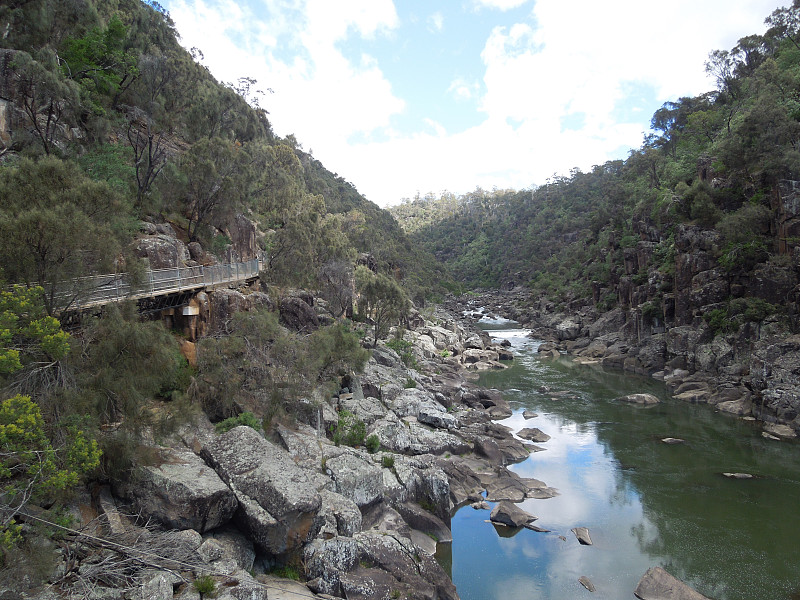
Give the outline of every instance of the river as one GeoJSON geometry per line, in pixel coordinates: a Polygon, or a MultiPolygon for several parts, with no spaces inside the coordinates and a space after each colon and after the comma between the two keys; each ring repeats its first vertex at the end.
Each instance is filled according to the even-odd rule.
{"type": "Polygon", "coordinates": [[[692,405],[670,399],[663,385],[653,380],[576,364],[567,358],[545,360],[536,355],[537,342],[512,323],[500,320],[483,324],[493,337],[510,340],[516,358],[509,369],[483,374],[479,384],[502,390],[514,410],[513,416],[501,422],[516,431],[524,427],[537,427],[553,437],[542,446],[547,449],[510,468],[523,477],[534,477],[559,490],[560,496],[544,500],[528,499],[519,506],[540,518],[535,523],[552,533],[501,530],[486,522],[489,512],[463,507],[452,518],[453,543],[440,558],[449,567],[462,600],[559,600],[575,598],[614,599],[632,598],[637,582],[650,566],[661,566],[702,593],[718,600],[800,599],[800,445],[764,439],[757,424],[714,412],[712,407],[692,405]],[[617,396],[648,391],[664,401],[649,409],[612,401],[617,396]],[[581,546],[569,529],[580,526],[589,527],[593,546],[581,546]],[[577,580],[587,576],[598,590],[592,595],[577,580]],[[754,479],[724,478],[723,472],[750,473],[754,479]],[[667,437],[683,438],[686,443],[670,445],[660,441],[667,437]],[[526,421],[521,414],[526,408],[540,415],[526,421]]]}

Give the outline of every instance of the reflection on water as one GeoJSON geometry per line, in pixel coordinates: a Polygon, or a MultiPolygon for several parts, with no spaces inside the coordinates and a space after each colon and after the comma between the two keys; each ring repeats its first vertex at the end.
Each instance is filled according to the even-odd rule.
{"type": "Polygon", "coordinates": [[[516,430],[534,425],[553,437],[542,445],[548,449],[511,468],[521,476],[538,478],[561,492],[555,499],[525,501],[520,507],[540,517],[536,524],[553,532],[547,534],[523,530],[510,537],[499,536],[485,512],[463,507],[453,518],[452,574],[462,600],[507,599],[564,599],[588,594],[577,580],[586,575],[598,589],[592,598],[630,598],[639,579],[650,566],[660,565],[706,595],[721,600],[788,598],[800,587],[800,514],[800,447],[765,440],[753,424],[713,413],[709,407],[688,405],[670,400],[659,382],[575,364],[568,360],[541,360],[534,354],[538,343],[526,337],[527,332],[496,322],[491,335],[509,340],[517,358],[509,369],[482,375],[481,384],[503,390],[516,412],[502,423],[516,430]],[[618,396],[644,390],[665,400],[653,408],[641,408],[612,401],[618,396]],[[580,526],[589,528],[594,545],[581,547],[569,529],[580,526]],[[754,473],[758,479],[730,480],[720,474],[731,471],[754,473]],[[686,444],[668,445],[660,442],[663,437],[685,438],[686,444]],[[540,416],[525,422],[521,412],[527,407],[540,416]]]}

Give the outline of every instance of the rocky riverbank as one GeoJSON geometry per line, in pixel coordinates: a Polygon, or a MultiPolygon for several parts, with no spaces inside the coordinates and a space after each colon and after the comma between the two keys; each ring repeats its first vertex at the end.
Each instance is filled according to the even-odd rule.
{"type": "Polygon", "coordinates": [[[447,304],[450,310],[479,319],[485,310],[516,321],[532,330],[532,335],[547,342],[540,346],[540,351],[566,353],[574,356],[576,361],[653,377],[664,381],[674,397],[687,402],[709,404],[721,412],[764,422],[764,435],[777,439],[796,438],[800,428],[800,335],[792,334],[778,316],[768,317],[757,323],[749,322],[730,333],[719,333],[707,319],[697,318],[689,325],[676,325],[646,318],[641,308],[617,308],[603,313],[592,306],[580,305],[559,309],[545,299],[531,297],[525,290],[517,289],[451,299],[447,304]]]}
{"type": "MultiPolygon", "coordinates": [[[[306,422],[282,423],[266,434],[244,425],[219,434],[211,423],[203,418],[167,439],[152,440],[145,453],[151,459],[135,468],[127,479],[87,490],[72,508],[72,524],[66,534],[80,551],[63,550],[46,590],[24,590],[21,598],[57,598],[56,589],[67,589],[108,599],[199,599],[212,588],[220,599],[280,599],[274,573],[298,576],[308,597],[456,599],[456,588],[433,557],[437,544],[452,542],[449,525],[454,509],[468,503],[488,509],[485,500],[519,502],[528,497],[542,498],[557,493],[542,482],[518,477],[504,467],[526,458],[533,447],[493,420],[511,415],[509,406],[498,391],[483,389],[470,382],[470,372],[501,367],[511,356],[506,348],[493,344],[486,334],[465,326],[448,313],[437,311],[413,317],[399,342],[379,343],[362,374],[344,376],[337,394],[307,400],[313,407],[306,422]],[[362,428],[349,447],[348,428],[362,428]]],[[[26,518],[29,527],[37,522],[33,511],[26,518]]]]}

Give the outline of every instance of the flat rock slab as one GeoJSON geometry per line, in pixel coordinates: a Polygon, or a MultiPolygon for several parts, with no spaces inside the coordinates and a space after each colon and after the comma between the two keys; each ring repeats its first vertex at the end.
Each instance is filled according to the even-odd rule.
{"type": "Polygon", "coordinates": [[[576,537],[580,544],[585,545],[593,545],[589,532],[588,528],[584,527],[577,527],[570,530],[576,537]]]}
{"type": "Polygon", "coordinates": [[[490,517],[491,522],[512,527],[522,527],[538,518],[523,510],[511,502],[503,501],[497,504],[491,512],[490,517]]]}
{"type": "Polygon", "coordinates": [[[516,434],[521,438],[535,442],[540,443],[547,442],[552,437],[537,428],[524,428],[516,434]]]}
{"type": "Polygon", "coordinates": [[[634,593],[635,596],[641,600],[710,600],[670,574],[660,567],[653,567],[648,570],[640,580],[634,593]]]}
{"type": "Polygon", "coordinates": [[[660,403],[660,399],[651,394],[640,393],[617,397],[615,401],[644,406],[648,406],[660,403]]]}

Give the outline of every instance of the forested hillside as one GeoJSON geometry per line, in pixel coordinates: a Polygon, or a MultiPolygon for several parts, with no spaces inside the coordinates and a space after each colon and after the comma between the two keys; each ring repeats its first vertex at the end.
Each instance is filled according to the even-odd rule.
{"type": "MultiPolygon", "coordinates": [[[[750,304],[762,300],[761,311],[795,312],[798,229],[794,180],[800,179],[800,6],[777,10],[767,18],[768,33],[743,37],[733,49],[712,52],[706,66],[718,88],[700,96],[669,101],[652,116],[652,134],[625,160],[606,162],[585,173],[576,169],[567,176],[556,176],[532,191],[481,190],[459,197],[448,194],[409,200],[391,210],[416,242],[435,253],[459,281],[472,288],[525,286],[563,304],[592,304],[604,309],[650,302],[656,313],[671,299],[676,286],[690,287],[675,256],[690,249],[687,231],[706,237],[709,266],[719,270],[724,290],[714,301],[727,311],[727,302],[748,296],[750,304]],[[752,278],[780,281],[759,287],[752,278]]],[[[695,312],[704,304],[695,299],[695,312]]]]}

